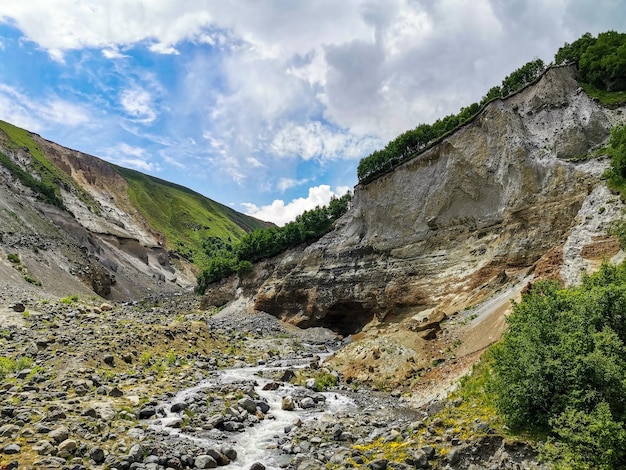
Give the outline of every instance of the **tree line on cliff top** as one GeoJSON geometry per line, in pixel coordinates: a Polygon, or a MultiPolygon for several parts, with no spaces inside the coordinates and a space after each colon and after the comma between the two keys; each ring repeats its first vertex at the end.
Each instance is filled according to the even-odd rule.
{"type": "MultiPolygon", "coordinates": [[[[547,67],[540,58],[527,63],[507,76],[499,86],[492,87],[480,101],[463,108],[456,114],[452,114],[438,120],[431,124],[420,124],[413,129],[408,130],[387,144],[383,149],[377,150],[361,160],[357,169],[359,183],[369,183],[381,175],[391,170],[401,163],[413,158],[438,141],[475,117],[486,104],[495,99],[504,98],[522,89],[539,78],[547,67]]],[[[592,85],[600,90],[615,91],[626,90],[626,34],[610,31],[599,34],[597,38],[587,33],[571,44],[566,43],[555,55],[554,65],[573,63],[578,64],[581,81],[592,85]]]]}

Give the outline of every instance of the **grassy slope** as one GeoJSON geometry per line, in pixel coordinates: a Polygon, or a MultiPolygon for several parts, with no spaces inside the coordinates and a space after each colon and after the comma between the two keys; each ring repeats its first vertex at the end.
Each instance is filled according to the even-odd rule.
{"type": "Polygon", "coordinates": [[[208,260],[202,249],[202,242],[209,237],[217,237],[226,240],[236,241],[247,232],[258,228],[267,227],[268,224],[237,212],[230,208],[209,199],[187,188],[125,168],[116,167],[117,171],[126,179],[129,185],[129,195],[132,203],[141,213],[153,229],[166,236],[169,249],[174,251],[192,262],[200,268],[204,268],[208,260]]]}
{"type": "MultiPolygon", "coordinates": [[[[63,185],[65,189],[74,191],[78,198],[82,201],[96,213],[99,209],[98,205],[93,199],[89,193],[82,188],[67,174],[46,157],[40,147],[30,136],[29,132],[6,122],[0,120],[0,140],[5,147],[11,149],[27,149],[32,158],[31,168],[28,168],[43,185],[50,185],[54,187],[56,196],[60,199],[61,193],[58,186],[63,185]]],[[[14,176],[19,178],[19,175],[15,173],[15,170],[6,165],[14,176]]],[[[42,188],[32,185],[32,189],[38,192],[42,188]]]]}
{"type": "MultiPolygon", "coordinates": [[[[209,237],[217,237],[227,240],[236,241],[244,234],[257,228],[266,227],[271,224],[266,223],[245,215],[181,186],[128,169],[113,166],[127,180],[130,200],[150,225],[153,230],[166,236],[168,249],[176,252],[195,264],[200,269],[204,269],[208,260],[202,249],[202,242],[209,237]]],[[[0,120],[0,140],[7,149],[27,149],[32,158],[32,163],[28,170],[34,178],[30,178],[29,183],[40,181],[53,187],[58,198],[60,198],[59,185],[72,189],[75,194],[96,212],[98,208],[92,197],[67,174],[46,157],[39,145],[32,139],[29,132],[0,120]]],[[[0,158],[0,163],[11,170],[15,177],[26,177],[30,176],[7,159],[0,158]]],[[[42,190],[36,185],[31,186],[35,191],[42,190]]]]}

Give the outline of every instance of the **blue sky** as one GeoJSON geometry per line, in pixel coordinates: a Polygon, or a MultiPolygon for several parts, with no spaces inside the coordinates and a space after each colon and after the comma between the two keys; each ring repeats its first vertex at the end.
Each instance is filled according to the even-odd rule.
{"type": "Polygon", "coordinates": [[[626,2],[619,0],[346,0],[276,1],[149,0],[0,0],[0,118],[35,132],[62,145],[181,184],[240,211],[281,224],[355,186],[357,161],[399,134],[423,122],[430,122],[476,101],[514,69],[538,57],[549,63],[559,46],[589,31],[594,34],[610,29],[626,32],[626,2]]]}

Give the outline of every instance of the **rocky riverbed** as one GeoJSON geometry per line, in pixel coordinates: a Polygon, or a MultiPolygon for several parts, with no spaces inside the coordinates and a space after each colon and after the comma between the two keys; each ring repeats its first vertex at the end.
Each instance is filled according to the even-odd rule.
{"type": "Polygon", "coordinates": [[[173,470],[222,467],[236,469],[309,469],[362,467],[372,469],[434,468],[539,468],[535,452],[529,445],[507,439],[493,429],[488,418],[480,416],[453,423],[450,410],[463,408],[462,399],[431,402],[419,408],[411,408],[411,389],[398,389],[390,393],[371,390],[356,382],[346,383],[340,375],[326,366],[323,359],[345,343],[330,331],[319,328],[300,330],[282,324],[268,314],[204,310],[196,297],[188,293],[117,304],[100,303],[97,299],[67,298],[52,300],[4,293],[0,319],[0,468],[68,469],[173,470]]]}

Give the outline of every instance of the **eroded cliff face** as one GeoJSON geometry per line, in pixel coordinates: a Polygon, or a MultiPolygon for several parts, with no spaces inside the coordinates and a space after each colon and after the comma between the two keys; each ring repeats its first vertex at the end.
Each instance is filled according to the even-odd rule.
{"type": "MultiPolygon", "coordinates": [[[[0,288],[4,291],[29,292],[35,296],[99,295],[112,300],[125,300],[141,298],[152,292],[172,292],[195,286],[195,278],[183,259],[174,266],[165,245],[163,236],[154,232],[129,201],[126,181],[107,163],[97,158],[61,146],[35,135],[31,136],[44,154],[76,182],[76,187],[65,185],[60,189],[66,210],[41,202],[31,189],[13,178],[8,170],[0,164],[0,288]],[[19,256],[19,264],[6,261],[9,254],[19,256]]],[[[33,159],[27,148],[17,148],[0,145],[0,150],[14,161],[27,165],[33,159]]]]}
{"type": "Polygon", "coordinates": [[[344,334],[354,333],[373,320],[388,323],[408,318],[419,319],[421,312],[441,311],[449,315],[488,296],[513,279],[521,278],[546,252],[563,244],[576,222],[576,216],[586,199],[600,183],[600,175],[607,162],[577,163],[573,160],[600,146],[606,141],[618,115],[601,107],[578,87],[573,66],[549,69],[538,83],[509,98],[492,102],[472,121],[421,155],[369,184],[356,187],[352,208],[339,222],[336,229],[306,249],[301,256],[290,255],[282,258],[256,294],[255,309],[267,312],[300,326],[329,326],[344,334]]]}

